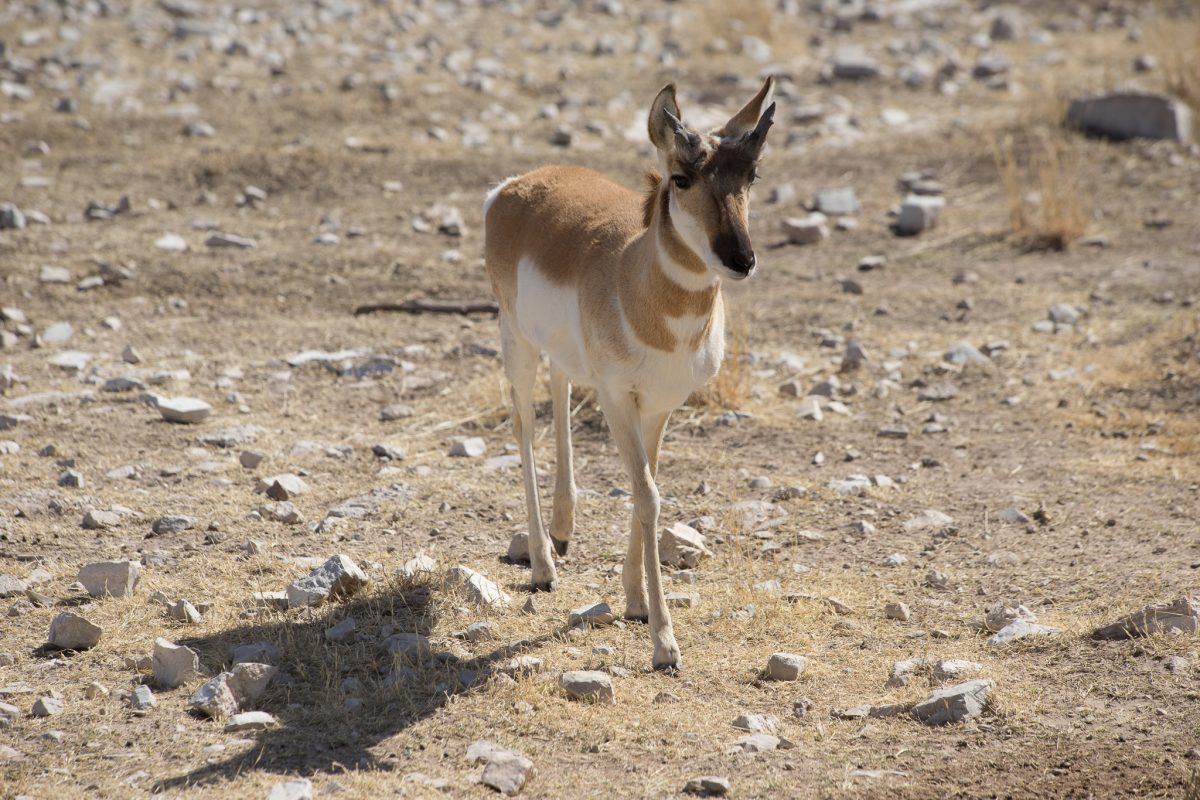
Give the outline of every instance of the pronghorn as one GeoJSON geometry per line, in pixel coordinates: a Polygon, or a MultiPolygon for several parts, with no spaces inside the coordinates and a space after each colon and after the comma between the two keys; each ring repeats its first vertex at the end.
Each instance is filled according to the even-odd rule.
{"type": "Polygon", "coordinates": [[[626,618],[649,622],[655,669],[678,670],[682,661],[663,594],[656,533],[661,503],[655,481],[664,429],[670,413],[718,372],[724,353],[724,316],[720,279],[742,280],[753,274],[757,264],[748,231],[749,189],[775,112],[770,78],[754,98],[722,127],[702,135],[683,124],[673,84],[661,89],[650,108],[648,130],[663,172],[648,173],[649,191],[642,196],[587,168],[551,165],[505,181],[489,193],[484,204],[486,267],[498,301],[504,369],[511,386],[514,431],[519,444],[526,496],[533,590],[551,591],[557,584],[551,547],[564,556],[573,532],[576,501],[569,419],[571,382],[593,387],[632,482],[634,510],[622,578],[626,618]],[[554,500],[549,535],[541,519],[533,455],[533,390],[541,352],[548,356],[557,456],[554,500]]]}

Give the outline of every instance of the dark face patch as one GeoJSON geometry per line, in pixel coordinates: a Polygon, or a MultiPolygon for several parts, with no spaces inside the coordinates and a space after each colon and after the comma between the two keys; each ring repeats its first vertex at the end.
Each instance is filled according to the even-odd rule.
{"type": "Polygon", "coordinates": [[[669,191],[674,192],[678,204],[702,224],[712,251],[726,268],[741,275],[748,275],[755,265],[755,257],[748,228],[749,189],[755,177],[758,153],[735,143],[707,135],[695,153],[686,159],[677,157],[673,160],[671,174],[684,176],[690,183],[689,188],[679,188],[673,181],[669,191]]]}

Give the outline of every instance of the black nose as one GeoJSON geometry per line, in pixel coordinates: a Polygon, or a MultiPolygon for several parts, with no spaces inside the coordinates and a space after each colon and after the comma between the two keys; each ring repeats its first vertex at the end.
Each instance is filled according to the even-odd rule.
{"type": "Polygon", "coordinates": [[[735,253],[732,257],[727,265],[731,268],[738,271],[747,273],[754,268],[756,261],[754,252],[746,252],[744,253],[735,253]]]}

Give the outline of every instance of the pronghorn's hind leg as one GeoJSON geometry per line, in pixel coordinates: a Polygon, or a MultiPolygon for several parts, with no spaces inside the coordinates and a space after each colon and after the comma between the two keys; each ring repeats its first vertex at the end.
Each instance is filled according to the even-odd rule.
{"type": "Polygon", "coordinates": [[[550,532],[551,541],[556,552],[560,555],[566,555],[570,540],[574,532],[577,492],[573,474],[571,431],[570,383],[565,373],[551,362],[549,379],[553,412],[556,446],[556,475],[550,532]]]}
{"type": "Polygon", "coordinates": [[[550,540],[542,524],[533,452],[534,417],[533,394],[539,360],[537,349],[515,329],[502,313],[500,321],[503,359],[506,374],[512,386],[513,420],[514,431],[519,447],[526,494],[529,536],[529,552],[532,569],[532,585],[535,590],[552,591],[556,586],[556,574],[550,547],[550,540]]]}

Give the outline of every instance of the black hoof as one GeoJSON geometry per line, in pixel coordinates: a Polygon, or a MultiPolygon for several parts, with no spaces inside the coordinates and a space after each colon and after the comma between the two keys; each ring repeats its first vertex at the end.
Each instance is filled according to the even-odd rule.
{"type": "Polygon", "coordinates": [[[532,585],[533,592],[553,592],[557,587],[557,581],[548,581],[550,582],[536,583],[532,585]]]}
{"type": "Polygon", "coordinates": [[[627,613],[623,618],[628,621],[645,624],[648,624],[648,615],[641,615],[629,614],[627,613]]]}
{"type": "Polygon", "coordinates": [[[552,538],[551,539],[555,552],[560,556],[566,556],[569,546],[569,541],[560,540],[552,538]]]}
{"type": "Polygon", "coordinates": [[[665,673],[671,675],[678,675],[682,670],[682,666],[680,662],[676,662],[672,663],[656,664],[653,667],[654,671],[665,673]]]}

